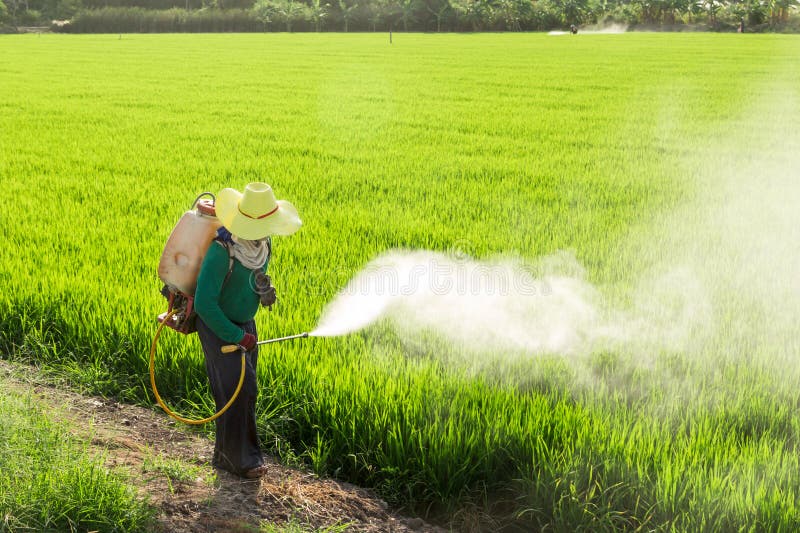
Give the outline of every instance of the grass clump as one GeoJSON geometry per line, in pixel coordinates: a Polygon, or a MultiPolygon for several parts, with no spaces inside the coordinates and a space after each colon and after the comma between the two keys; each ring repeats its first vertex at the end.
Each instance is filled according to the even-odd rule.
{"type": "Polygon", "coordinates": [[[174,494],[180,485],[191,482],[201,477],[202,472],[202,468],[196,465],[190,464],[181,460],[154,454],[146,456],[142,466],[142,472],[152,477],[162,476],[166,479],[170,492],[174,494]]]}
{"type": "Polygon", "coordinates": [[[104,468],[99,458],[90,456],[84,446],[70,435],[62,425],[51,420],[30,397],[20,397],[7,390],[0,390],[0,459],[0,531],[147,531],[152,523],[152,511],[121,479],[104,468]]]}

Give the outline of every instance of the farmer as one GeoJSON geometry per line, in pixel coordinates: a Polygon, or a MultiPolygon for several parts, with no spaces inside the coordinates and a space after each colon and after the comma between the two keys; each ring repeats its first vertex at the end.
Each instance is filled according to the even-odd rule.
{"type": "Polygon", "coordinates": [[[205,356],[206,368],[217,411],[225,405],[235,392],[241,372],[241,358],[235,354],[222,354],[221,347],[237,343],[246,353],[246,368],[244,382],[238,398],[228,410],[216,420],[216,433],[213,466],[247,478],[258,478],[266,472],[257,434],[255,406],[257,396],[256,371],[258,354],[256,325],[253,318],[260,304],[271,306],[277,299],[266,272],[270,256],[272,235],[290,235],[299,229],[302,223],[292,203],[276,199],[270,186],[264,183],[249,183],[243,193],[231,188],[224,188],[216,197],[216,216],[222,224],[203,261],[198,278],[195,296],[196,328],[205,356]]]}

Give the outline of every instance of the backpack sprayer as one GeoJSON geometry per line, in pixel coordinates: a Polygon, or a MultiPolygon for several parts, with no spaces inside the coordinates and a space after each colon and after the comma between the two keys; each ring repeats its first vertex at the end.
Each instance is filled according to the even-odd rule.
{"type": "MultiPolygon", "coordinates": [[[[214,415],[201,419],[187,419],[176,414],[164,403],[157,389],[154,370],[156,345],[162,330],[165,326],[186,335],[196,332],[195,321],[194,299],[199,271],[206,253],[221,225],[216,216],[214,194],[205,191],[195,199],[190,210],[185,212],[174,228],[167,241],[158,266],[158,276],[165,285],[162,291],[168,302],[168,310],[158,315],[157,320],[159,324],[151,345],[149,363],[150,380],[153,392],[158,403],[168,415],[181,422],[194,425],[203,424],[214,420],[220,416],[231,406],[238,396],[243,385],[246,367],[245,350],[241,345],[226,345],[221,350],[224,354],[241,351],[241,373],[235,392],[224,406],[214,415]],[[203,199],[204,196],[210,196],[211,200],[203,199]]],[[[308,332],[302,334],[260,341],[258,345],[308,337],[308,332]]],[[[233,258],[231,254],[229,268],[229,275],[233,267],[233,258]]]]}

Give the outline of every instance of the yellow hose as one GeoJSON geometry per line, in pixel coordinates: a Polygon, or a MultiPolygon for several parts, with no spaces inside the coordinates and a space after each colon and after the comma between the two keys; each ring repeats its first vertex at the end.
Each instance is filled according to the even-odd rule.
{"type": "Polygon", "coordinates": [[[246,362],[244,350],[242,351],[241,360],[241,373],[237,387],[233,395],[227,403],[216,413],[209,417],[201,419],[188,419],[174,413],[164,402],[160,396],[156,386],[154,369],[155,359],[155,352],[159,336],[166,322],[171,319],[177,310],[172,310],[158,326],[155,336],[151,345],[149,365],[150,378],[152,389],[156,398],[157,402],[169,416],[181,422],[192,425],[198,425],[210,422],[222,415],[234,402],[238,396],[242,388],[245,376],[246,362]]]}

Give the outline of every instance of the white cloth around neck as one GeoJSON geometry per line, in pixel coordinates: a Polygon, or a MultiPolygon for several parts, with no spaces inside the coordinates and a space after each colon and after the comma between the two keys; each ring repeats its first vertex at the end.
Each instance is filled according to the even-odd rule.
{"type": "Polygon", "coordinates": [[[267,238],[256,240],[246,240],[233,236],[233,255],[242,265],[251,270],[259,269],[263,267],[267,260],[269,255],[269,247],[267,243],[267,238]]]}

